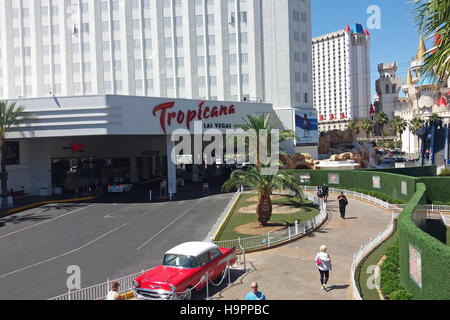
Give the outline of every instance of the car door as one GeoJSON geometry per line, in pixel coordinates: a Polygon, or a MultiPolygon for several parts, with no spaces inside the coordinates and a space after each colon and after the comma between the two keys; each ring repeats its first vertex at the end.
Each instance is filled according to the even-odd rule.
{"type": "Polygon", "coordinates": [[[213,274],[212,279],[213,279],[220,275],[225,267],[226,267],[226,261],[225,261],[221,263],[222,258],[223,260],[222,254],[219,249],[215,248],[210,250],[209,251],[209,256],[211,260],[211,262],[210,262],[213,274]]]}
{"type": "MultiPolygon", "coordinates": [[[[194,277],[194,281],[193,285],[195,285],[199,282],[203,275],[205,275],[209,268],[210,258],[209,253],[210,252],[206,251],[197,256],[198,268],[199,266],[198,271],[195,275],[194,277]]],[[[206,282],[202,282],[203,283],[196,288],[198,289],[202,287],[206,284],[206,282]]],[[[210,280],[211,279],[211,275],[209,275],[210,280]]]]}

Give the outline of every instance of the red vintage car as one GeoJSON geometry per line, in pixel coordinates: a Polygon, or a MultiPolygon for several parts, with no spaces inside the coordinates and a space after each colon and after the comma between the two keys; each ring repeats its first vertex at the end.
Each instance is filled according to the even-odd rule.
{"type": "Polygon", "coordinates": [[[141,299],[162,299],[167,300],[190,299],[193,290],[197,291],[206,285],[206,273],[208,273],[208,279],[211,281],[220,276],[226,271],[227,265],[233,265],[236,260],[236,249],[219,248],[217,245],[207,242],[186,242],[171,249],[165,253],[163,261],[161,265],[148,271],[134,280],[134,296],[141,299]]]}

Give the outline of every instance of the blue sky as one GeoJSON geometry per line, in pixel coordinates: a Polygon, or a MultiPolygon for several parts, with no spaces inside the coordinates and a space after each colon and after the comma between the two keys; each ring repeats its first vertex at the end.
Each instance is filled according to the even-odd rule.
{"type": "MultiPolygon", "coordinates": [[[[407,70],[412,58],[416,53],[418,47],[420,35],[414,21],[414,17],[412,12],[413,6],[408,0],[311,0],[312,14],[312,36],[315,37],[328,33],[344,29],[346,24],[360,23],[367,29],[367,21],[371,15],[367,13],[368,6],[376,5],[380,8],[381,16],[381,29],[376,29],[368,30],[371,35],[371,78],[372,100],[376,93],[375,88],[375,82],[379,76],[377,69],[378,63],[397,62],[399,66],[397,74],[402,79],[402,83],[405,81],[407,70]]],[[[426,41],[427,48],[431,47],[429,41],[426,41]]]]}

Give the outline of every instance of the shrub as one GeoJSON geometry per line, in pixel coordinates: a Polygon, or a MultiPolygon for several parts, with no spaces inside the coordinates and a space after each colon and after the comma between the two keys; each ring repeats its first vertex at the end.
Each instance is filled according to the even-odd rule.
{"type": "Polygon", "coordinates": [[[444,205],[445,203],[441,201],[433,201],[433,204],[438,205],[444,205]]]}
{"type": "Polygon", "coordinates": [[[400,263],[399,262],[399,256],[393,255],[389,255],[389,256],[387,255],[385,260],[384,260],[383,264],[386,263],[390,263],[392,264],[398,268],[400,263]]]}
{"type": "Polygon", "coordinates": [[[393,272],[384,270],[386,271],[381,271],[381,290],[383,295],[389,297],[391,293],[397,290],[403,289],[400,284],[400,282],[399,278],[397,274],[393,272]]]}
{"type": "Polygon", "coordinates": [[[397,290],[391,293],[391,294],[389,297],[390,300],[411,300],[413,299],[413,295],[407,291],[402,289],[401,290],[397,290]]]}
{"type": "Polygon", "coordinates": [[[447,168],[443,169],[439,175],[440,176],[450,176],[450,168],[447,168]]]}
{"type": "Polygon", "coordinates": [[[389,262],[384,261],[380,268],[380,269],[382,273],[388,271],[396,274],[397,273],[399,268],[398,267],[392,263],[388,261],[389,262]]]}

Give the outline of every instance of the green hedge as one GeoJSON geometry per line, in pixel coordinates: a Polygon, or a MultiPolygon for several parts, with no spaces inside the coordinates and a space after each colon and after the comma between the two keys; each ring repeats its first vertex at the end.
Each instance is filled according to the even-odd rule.
{"type": "Polygon", "coordinates": [[[417,205],[425,203],[426,197],[426,185],[423,183],[417,183],[416,192],[404,209],[400,215],[398,220],[400,255],[400,284],[416,298],[414,299],[425,300],[433,299],[436,300],[450,300],[450,274],[447,272],[450,265],[450,248],[438,240],[424,232],[414,224],[412,219],[414,211],[417,205]],[[420,260],[422,288],[415,282],[410,275],[410,246],[420,254],[420,260]]]}
{"type": "Polygon", "coordinates": [[[410,197],[415,193],[416,178],[408,176],[382,172],[355,170],[294,170],[300,174],[301,173],[310,172],[310,183],[301,183],[305,185],[317,186],[327,182],[330,188],[340,188],[352,190],[377,192],[393,199],[394,200],[409,201],[410,197]],[[328,178],[328,174],[339,174],[339,184],[330,184],[328,178]],[[373,176],[380,176],[380,188],[373,188],[373,176]],[[402,181],[405,181],[407,185],[407,193],[405,196],[401,191],[401,185],[402,181]]]}
{"type": "Polygon", "coordinates": [[[361,169],[359,170],[363,171],[384,172],[397,174],[415,177],[433,177],[437,175],[437,167],[434,165],[430,166],[411,167],[401,168],[391,168],[369,169],[361,169]]]}
{"type": "Polygon", "coordinates": [[[418,180],[426,185],[426,191],[427,203],[442,204],[450,205],[450,177],[423,177],[418,180]]]}

